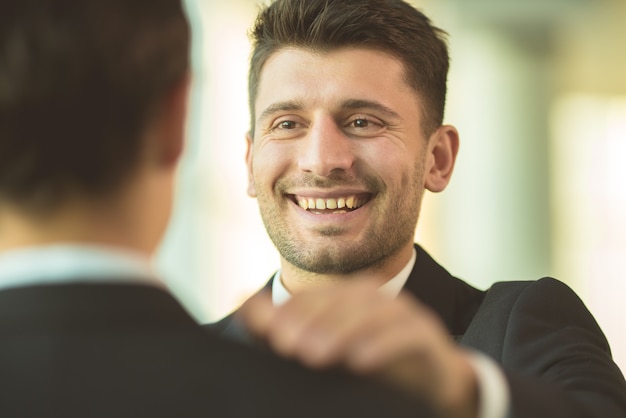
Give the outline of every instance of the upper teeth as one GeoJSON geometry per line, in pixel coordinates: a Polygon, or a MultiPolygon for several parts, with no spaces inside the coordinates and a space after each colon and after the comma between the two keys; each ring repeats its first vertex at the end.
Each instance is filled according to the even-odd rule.
{"type": "Polygon", "coordinates": [[[323,199],[319,198],[312,198],[296,197],[296,200],[299,206],[306,210],[311,209],[315,209],[319,210],[330,209],[330,210],[347,208],[350,209],[354,209],[363,205],[363,201],[355,196],[347,196],[349,197],[323,199]]]}

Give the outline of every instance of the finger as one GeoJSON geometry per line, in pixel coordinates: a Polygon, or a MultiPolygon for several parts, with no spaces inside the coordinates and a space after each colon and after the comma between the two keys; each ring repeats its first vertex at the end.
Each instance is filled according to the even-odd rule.
{"type": "Polygon", "coordinates": [[[248,330],[257,336],[263,338],[267,338],[270,329],[276,315],[276,309],[273,305],[270,292],[260,292],[247,300],[237,312],[237,317],[245,325],[248,330]]]}
{"type": "Polygon", "coordinates": [[[326,309],[319,311],[315,317],[310,318],[306,328],[302,330],[295,351],[299,359],[309,366],[318,367],[343,364],[354,349],[364,339],[374,338],[377,333],[389,326],[395,326],[402,312],[395,307],[395,301],[380,293],[375,285],[364,283],[349,283],[333,287],[324,291],[315,292],[312,297],[327,300],[326,309]]]}
{"type": "Polygon", "coordinates": [[[347,357],[347,364],[351,370],[361,373],[368,373],[383,370],[393,363],[396,359],[411,356],[421,358],[427,350],[426,342],[421,337],[419,327],[415,325],[409,326],[405,326],[398,324],[390,324],[387,328],[367,338],[362,339],[359,343],[354,345],[353,349],[347,357]]]}
{"type": "Polygon", "coordinates": [[[275,350],[284,355],[294,356],[304,363],[311,367],[326,367],[340,362],[344,346],[341,342],[350,338],[346,335],[357,329],[359,323],[368,311],[368,294],[377,295],[374,285],[354,282],[353,283],[328,285],[294,295],[288,302],[278,308],[268,333],[270,343],[275,350]]]}
{"type": "Polygon", "coordinates": [[[282,305],[276,308],[275,314],[269,326],[267,334],[268,340],[271,346],[278,352],[283,355],[296,357],[303,361],[303,342],[311,332],[311,324],[314,324],[319,316],[325,312],[333,302],[330,298],[324,297],[325,292],[315,291],[310,291],[295,295],[288,301],[282,305]]]}
{"type": "Polygon", "coordinates": [[[326,309],[319,311],[316,316],[311,319],[307,327],[302,333],[299,340],[298,349],[302,359],[308,365],[322,367],[342,363],[346,354],[354,343],[370,332],[375,322],[376,312],[380,304],[378,298],[382,297],[373,291],[363,291],[363,289],[354,289],[354,286],[348,287],[341,286],[334,289],[329,289],[328,293],[316,295],[327,300],[326,309]]]}
{"type": "Polygon", "coordinates": [[[372,332],[354,345],[353,350],[349,355],[349,365],[354,371],[366,372],[384,368],[395,359],[410,356],[423,359],[425,353],[432,352],[436,353],[442,345],[450,343],[445,329],[431,312],[413,299],[402,295],[395,300],[390,301],[383,311],[377,313],[378,323],[372,323],[372,332]]]}

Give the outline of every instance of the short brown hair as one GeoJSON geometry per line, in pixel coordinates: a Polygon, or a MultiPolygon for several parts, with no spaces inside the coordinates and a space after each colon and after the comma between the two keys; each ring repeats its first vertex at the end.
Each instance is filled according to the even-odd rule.
{"type": "Polygon", "coordinates": [[[445,104],[447,75],[449,67],[449,60],[445,32],[433,26],[429,18],[409,4],[401,0],[277,0],[259,12],[250,34],[253,47],[249,72],[249,104],[251,115],[251,129],[254,130],[254,108],[262,68],[271,55],[287,46],[322,51],[327,51],[348,46],[372,48],[388,53],[404,63],[407,83],[424,98],[425,105],[423,110],[424,118],[423,130],[428,135],[442,124],[445,104]]]}
{"type": "Polygon", "coordinates": [[[2,3],[0,7],[0,200],[35,210],[46,210],[59,203],[70,193],[94,195],[114,190],[135,167],[142,145],[141,141],[146,124],[163,97],[188,71],[189,28],[180,0],[20,0],[2,3]]]}

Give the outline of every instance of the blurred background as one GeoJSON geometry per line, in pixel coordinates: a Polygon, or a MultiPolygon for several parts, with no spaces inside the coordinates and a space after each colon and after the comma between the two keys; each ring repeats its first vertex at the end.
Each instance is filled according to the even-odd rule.
{"type": "MultiPolygon", "coordinates": [[[[496,281],[533,279],[552,275],[573,287],[594,314],[610,341],[616,362],[626,371],[626,107],[626,0],[415,0],[414,4],[449,34],[452,61],[446,122],[455,125],[461,133],[461,148],[452,183],[444,193],[426,196],[416,239],[453,274],[484,290],[496,281]]],[[[178,197],[173,220],[157,259],[167,283],[200,322],[215,321],[231,311],[266,282],[279,264],[277,253],[265,232],[254,200],[246,196],[245,135],[248,125],[246,82],[249,47],[247,32],[259,7],[256,0],[186,0],[194,32],[193,59],[194,83],[188,127],[188,147],[179,178],[178,197]]]]}

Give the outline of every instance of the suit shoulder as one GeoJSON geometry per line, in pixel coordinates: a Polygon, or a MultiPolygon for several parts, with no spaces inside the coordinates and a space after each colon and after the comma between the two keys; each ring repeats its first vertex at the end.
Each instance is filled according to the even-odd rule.
{"type": "Polygon", "coordinates": [[[566,306],[572,308],[582,308],[586,311],[584,303],[576,293],[568,285],[561,281],[551,277],[544,277],[540,279],[532,281],[499,282],[494,284],[490,290],[501,293],[515,294],[519,304],[524,305],[531,304],[535,310],[542,306],[551,307],[561,307],[566,306]]]}
{"type": "Polygon", "coordinates": [[[591,317],[590,313],[581,299],[568,285],[552,277],[544,277],[538,280],[528,281],[510,281],[494,283],[487,291],[486,302],[503,306],[508,306],[513,313],[523,311],[531,311],[536,314],[553,315],[559,317],[574,316],[580,319],[591,317]]]}
{"type": "Polygon", "coordinates": [[[580,299],[572,289],[566,284],[552,277],[544,277],[538,280],[516,281],[508,281],[496,282],[487,290],[487,294],[498,299],[507,297],[516,299],[521,298],[530,298],[534,299],[538,298],[537,302],[541,301],[540,299],[546,299],[549,297],[560,296],[567,297],[582,303],[580,299]]]}
{"type": "Polygon", "coordinates": [[[546,277],[531,283],[520,296],[517,306],[517,310],[524,311],[531,310],[535,312],[539,312],[553,319],[567,319],[581,325],[585,325],[595,330],[599,330],[597,323],[581,298],[566,284],[556,279],[550,277],[546,277]]]}

